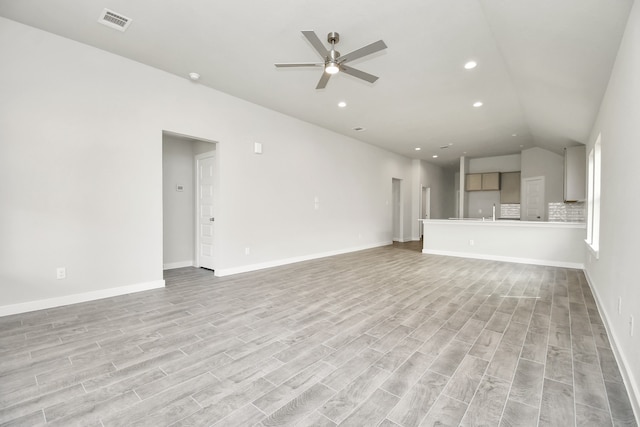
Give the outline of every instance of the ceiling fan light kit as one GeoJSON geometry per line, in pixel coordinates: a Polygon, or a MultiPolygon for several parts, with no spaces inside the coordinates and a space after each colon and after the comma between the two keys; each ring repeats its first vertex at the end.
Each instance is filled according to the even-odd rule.
{"type": "Polygon", "coordinates": [[[325,88],[331,75],[341,72],[372,83],[376,81],[378,77],[357,69],[344,65],[348,62],[369,55],[387,48],[386,44],[381,40],[375,42],[342,56],[335,50],[335,46],[339,41],[339,35],[336,31],[328,33],[327,40],[332,47],[327,50],[314,31],[302,31],[302,33],[325,61],[321,63],[276,63],[275,66],[280,68],[287,67],[323,67],[323,73],[315,89],[321,89],[325,88]]]}

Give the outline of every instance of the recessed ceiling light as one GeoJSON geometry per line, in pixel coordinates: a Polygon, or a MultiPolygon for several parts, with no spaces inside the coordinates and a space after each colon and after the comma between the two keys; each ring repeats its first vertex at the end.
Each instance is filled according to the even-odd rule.
{"type": "Polygon", "coordinates": [[[438,156],[439,155],[435,154],[431,157],[434,158],[438,158],[438,156]]]}
{"type": "Polygon", "coordinates": [[[338,104],[338,107],[343,108],[347,106],[346,102],[342,101],[341,100],[338,104]]]}
{"type": "Polygon", "coordinates": [[[468,70],[471,69],[475,68],[477,65],[478,64],[474,61],[467,61],[469,62],[465,63],[464,68],[468,70]]]}
{"type": "Polygon", "coordinates": [[[194,81],[198,81],[200,79],[200,75],[198,73],[194,72],[190,72],[189,75],[190,80],[194,81]]]}
{"type": "Polygon", "coordinates": [[[448,143],[448,146],[452,146],[455,144],[452,143],[448,143]]]}
{"type": "Polygon", "coordinates": [[[415,151],[419,151],[422,149],[420,147],[416,147],[415,150],[415,151]]]}
{"type": "Polygon", "coordinates": [[[512,137],[516,137],[517,135],[518,134],[514,133],[513,132],[512,137]]]}
{"type": "Polygon", "coordinates": [[[473,103],[473,107],[476,107],[477,108],[482,106],[484,104],[480,101],[477,101],[473,103]]]}

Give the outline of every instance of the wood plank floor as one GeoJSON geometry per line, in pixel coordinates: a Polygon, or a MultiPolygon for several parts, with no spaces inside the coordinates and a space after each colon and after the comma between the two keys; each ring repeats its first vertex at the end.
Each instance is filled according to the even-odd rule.
{"type": "Polygon", "coordinates": [[[578,270],[424,255],[415,244],[397,244],[390,246],[217,279],[209,271],[191,268],[166,271],[167,288],[86,303],[0,318],[0,425],[163,426],[420,426],[637,426],[603,323],[583,273],[578,270]]]}

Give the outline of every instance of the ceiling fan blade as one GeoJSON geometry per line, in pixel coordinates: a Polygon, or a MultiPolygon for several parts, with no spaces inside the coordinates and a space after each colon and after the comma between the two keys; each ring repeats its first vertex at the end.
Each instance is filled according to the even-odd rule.
{"type": "Polygon", "coordinates": [[[328,51],[322,42],[318,37],[314,31],[302,31],[302,33],[312,45],[316,51],[320,54],[320,55],[324,60],[328,55],[328,51]]]}
{"type": "Polygon", "coordinates": [[[351,61],[387,48],[387,47],[383,40],[378,41],[370,44],[340,57],[338,61],[341,63],[343,63],[347,61],[351,61]]]}
{"type": "Polygon", "coordinates": [[[344,65],[340,65],[341,71],[352,76],[362,79],[371,83],[374,83],[378,78],[378,77],[360,70],[350,67],[344,65]]]}
{"type": "Polygon", "coordinates": [[[324,89],[326,86],[331,76],[332,75],[325,72],[323,72],[321,77],[316,87],[316,89],[324,89]]]}
{"type": "Polygon", "coordinates": [[[324,64],[322,63],[276,63],[275,66],[280,68],[287,67],[311,67],[324,66],[324,64]]]}

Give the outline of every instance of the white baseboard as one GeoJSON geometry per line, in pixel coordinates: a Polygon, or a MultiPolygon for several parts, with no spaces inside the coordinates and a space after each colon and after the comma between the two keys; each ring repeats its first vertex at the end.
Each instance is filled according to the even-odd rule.
{"type": "Polygon", "coordinates": [[[185,261],[175,262],[163,264],[163,270],[166,270],[179,268],[190,267],[194,266],[194,264],[193,260],[189,260],[185,261]]]}
{"type": "Polygon", "coordinates": [[[479,259],[527,264],[548,266],[578,269],[584,269],[584,263],[577,263],[548,260],[525,258],[510,257],[484,254],[460,252],[446,251],[426,249],[422,249],[422,253],[436,255],[450,256],[466,258],[479,259]]]}
{"type": "MultiPolygon", "coordinates": [[[[602,301],[586,269],[584,273],[594,298],[601,318],[602,318],[611,346],[613,352],[629,396],[630,401],[636,420],[640,420],[640,386],[634,379],[627,369],[627,366],[631,366],[631,362],[624,356],[617,343],[617,339],[606,310],[604,310],[602,301]]],[[[637,366],[637,361],[633,364],[637,366]]]]}
{"type": "Polygon", "coordinates": [[[56,307],[101,299],[159,288],[165,287],[165,280],[156,280],[158,281],[147,282],[131,285],[113,288],[109,288],[90,292],[75,294],[52,298],[2,306],[0,306],[0,317],[56,307]]]}
{"type": "Polygon", "coordinates": [[[305,261],[353,252],[384,246],[391,245],[393,241],[386,241],[377,243],[333,251],[283,259],[261,263],[223,269],[215,269],[215,276],[221,277],[236,274],[264,269],[274,267],[305,261]]]}

